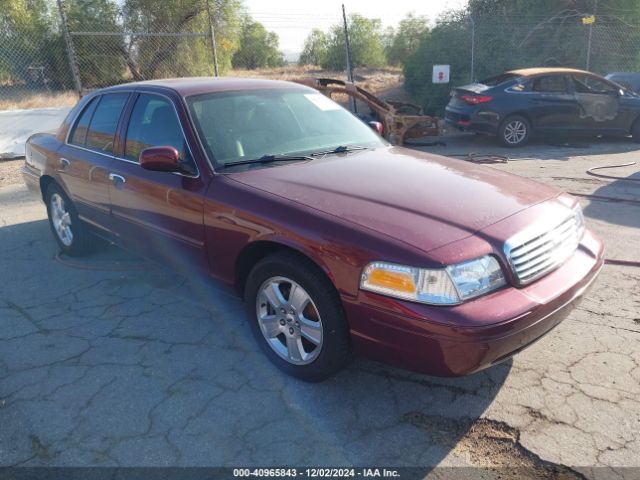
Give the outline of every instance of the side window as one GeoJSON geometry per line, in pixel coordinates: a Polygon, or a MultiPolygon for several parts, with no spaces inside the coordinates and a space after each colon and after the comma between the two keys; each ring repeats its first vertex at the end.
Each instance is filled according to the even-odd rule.
{"type": "Polygon", "coordinates": [[[532,91],[536,92],[553,93],[567,93],[567,88],[564,76],[560,75],[550,75],[536,78],[532,81],[532,91]]]}
{"type": "Polygon", "coordinates": [[[113,153],[113,143],[118,121],[129,95],[128,93],[104,94],[96,107],[86,137],[86,147],[102,152],[113,153]]]}
{"type": "Polygon", "coordinates": [[[578,93],[605,94],[617,92],[617,88],[610,84],[591,76],[585,75],[573,75],[572,78],[575,90],[578,93]]]}
{"type": "Polygon", "coordinates": [[[99,100],[99,97],[95,97],[87,104],[74,125],[69,136],[69,143],[80,146],[84,146],[88,127],[96,106],[99,100]]]}
{"type": "Polygon", "coordinates": [[[130,117],[126,135],[125,152],[125,158],[137,162],[141,151],[151,146],[172,146],[177,149],[182,160],[190,160],[181,127],[172,103],[166,98],[151,94],[141,94],[137,99],[130,117]]]}

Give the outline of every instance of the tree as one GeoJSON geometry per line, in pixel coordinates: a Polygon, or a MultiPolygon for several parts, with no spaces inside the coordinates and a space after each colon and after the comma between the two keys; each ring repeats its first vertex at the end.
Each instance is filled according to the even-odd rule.
{"type": "Polygon", "coordinates": [[[430,112],[441,115],[448,100],[451,87],[490,77],[511,69],[539,66],[556,66],[584,68],[587,62],[587,47],[591,30],[590,69],[601,74],[616,70],[635,70],[639,68],[640,34],[640,11],[635,0],[612,0],[596,2],[596,0],[541,0],[533,2],[522,0],[469,0],[466,8],[450,12],[439,19],[433,29],[424,35],[416,51],[410,55],[404,66],[406,90],[430,112]],[[445,85],[431,84],[431,75],[433,64],[451,64],[451,83],[445,85]],[[582,24],[582,17],[596,13],[596,20],[592,27],[582,24]],[[471,43],[473,37],[475,48],[473,79],[471,69],[471,43]]]}
{"type": "MultiPolygon", "coordinates": [[[[352,56],[353,68],[367,66],[373,67],[386,65],[386,60],[383,47],[383,37],[382,24],[379,19],[370,19],[357,14],[351,14],[348,21],[348,30],[352,56]]],[[[344,29],[342,24],[337,24],[330,29],[327,53],[321,64],[322,68],[333,70],[344,70],[346,66],[346,55],[344,29]]]]}
{"type": "Polygon", "coordinates": [[[245,16],[241,29],[240,42],[240,46],[233,56],[232,61],[233,68],[255,69],[262,68],[276,67],[284,65],[284,60],[283,55],[279,52],[278,47],[279,40],[277,35],[273,32],[268,32],[261,23],[255,21],[248,16],[245,16]]]}
{"type": "Polygon", "coordinates": [[[388,63],[392,65],[399,65],[404,64],[407,59],[418,47],[422,38],[426,36],[429,30],[427,17],[421,16],[415,16],[410,13],[399,24],[397,29],[390,35],[390,41],[387,42],[386,55],[388,63]]]}
{"type": "Polygon", "coordinates": [[[10,86],[23,86],[41,88],[46,84],[53,88],[70,87],[72,84],[65,53],[62,37],[57,30],[57,10],[51,0],[13,0],[4,3],[0,13],[0,83],[10,86]]]}
{"type": "Polygon", "coordinates": [[[469,83],[470,71],[469,24],[467,14],[463,11],[451,14],[445,19],[441,19],[422,39],[417,49],[408,58],[404,65],[405,89],[424,107],[426,114],[441,114],[449,100],[449,93],[452,85],[458,85],[469,83]],[[433,84],[431,80],[432,70],[434,64],[449,64],[451,68],[451,79],[449,84],[433,84]]]}
{"type": "Polygon", "coordinates": [[[87,36],[73,36],[73,43],[81,79],[81,83],[85,86],[94,88],[106,86],[122,82],[126,69],[126,58],[124,52],[124,39],[121,26],[118,21],[119,10],[117,5],[111,0],[84,0],[80,1],[68,2],[69,7],[67,13],[70,31],[105,32],[111,32],[118,35],[101,37],[87,36]]]}
{"type": "Polygon", "coordinates": [[[318,29],[313,29],[307,37],[304,43],[304,46],[299,58],[299,65],[303,66],[306,65],[321,65],[325,60],[329,46],[329,39],[326,33],[318,29]]]}
{"type": "MultiPolygon", "coordinates": [[[[128,67],[134,79],[160,78],[174,76],[209,75],[213,73],[212,51],[207,37],[143,36],[133,36],[128,38],[125,48],[128,67]]],[[[155,0],[124,0],[122,12],[124,30],[131,32],[158,32],[162,33],[189,32],[209,32],[209,19],[206,0],[174,0],[159,2],[155,0]]],[[[210,0],[217,47],[219,70],[223,72],[231,69],[231,58],[239,46],[240,20],[243,11],[241,0],[210,0]]]]}

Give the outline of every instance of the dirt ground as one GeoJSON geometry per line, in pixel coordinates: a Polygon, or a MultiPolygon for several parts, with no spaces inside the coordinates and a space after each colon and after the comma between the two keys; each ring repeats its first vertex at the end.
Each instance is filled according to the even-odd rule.
{"type": "Polygon", "coordinates": [[[35,92],[25,89],[19,89],[15,88],[9,89],[0,86],[0,111],[7,110],[13,110],[43,108],[73,106],[78,100],[78,94],[72,90],[59,92],[53,91],[35,92]]]}
{"type": "MultiPolygon", "coordinates": [[[[358,86],[370,91],[376,95],[393,99],[407,98],[403,88],[404,79],[401,68],[395,67],[374,68],[364,67],[354,69],[353,77],[358,86]]],[[[282,80],[292,80],[306,78],[333,78],[343,80],[347,80],[346,72],[330,71],[311,66],[301,67],[287,66],[281,68],[249,70],[235,70],[229,73],[230,76],[239,77],[255,77],[282,80]]]]}
{"type": "MultiPolygon", "coordinates": [[[[34,91],[17,87],[9,87],[0,85],[0,111],[26,109],[57,107],[69,107],[75,105],[78,100],[78,95],[74,90],[62,91],[34,91]]],[[[359,86],[383,97],[396,100],[407,100],[408,97],[403,88],[403,80],[402,69],[395,67],[387,67],[375,68],[363,67],[354,70],[354,79],[359,86]]],[[[226,74],[227,76],[240,77],[252,77],[283,80],[291,80],[311,77],[326,78],[347,79],[345,72],[323,70],[317,67],[284,66],[279,68],[248,70],[234,70],[226,74]]]]}
{"type": "Polygon", "coordinates": [[[22,178],[20,174],[20,169],[24,162],[24,159],[17,159],[13,160],[5,160],[7,161],[0,160],[0,187],[10,185],[22,183],[22,178]]]}
{"type": "MultiPolygon", "coordinates": [[[[465,378],[443,379],[414,374],[359,358],[338,376],[315,386],[292,381],[266,363],[244,324],[243,305],[210,287],[109,248],[86,259],[60,262],[46,222],[44,205],[28,196],[17,173],[22,161],[0,161],[0,198],[1,284],[0,313],[6,320],[0,332],[0,416],[6,419],[0,431],[0,451],[3,465],[125,466],[130,465],[389,465],[419,467],[421,474],[450,479],[453,472],[432,467],[477,467],[493,474],[487,478],[638,478],[640,457],[640,271],[636,267],[607,264],[587,296],[568,318],[546,337],[507,362],[465,378]]],[[[604,239],[609,260],[640,261],[640,185],[628,179],[640,179],[640,151],[629,139],[604,139],[537,141],[522,149],[501,149],[492,139],[470,135],[443,136],[446,146],[419,148],[443,155],[478,153],[507,156],[509,161],[487,167],[509,171],[580,195],[588,226],[604,239]],[[620,178],[599,178],[586,173],[592,167],[637,162],[633,165],[595,172],[620,178]]],[[[478,471],[466,470],[471,479],[478,471]]]]}

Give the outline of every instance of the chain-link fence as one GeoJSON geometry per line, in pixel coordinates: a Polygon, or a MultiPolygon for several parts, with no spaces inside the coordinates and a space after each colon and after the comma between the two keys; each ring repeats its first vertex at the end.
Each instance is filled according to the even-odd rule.
{"type": "Polygon", "coordinates": [[[327,24],[339,24],[342,20],[341,11],[311,19],[299,14],[280,14],[258,13],[255,19],[249,16],[239,0],[185,0],[160,3],[154,0],[40,0],[38,13],[19,10],[19,3],[27,6],[29,2],[17,2],[15,7],[0,13],[0,109],[11,108],[12,102],[30,96],[55,95],[59,92],[75,92],[76,96],[92,89],[126,82],[175,77],[250,74],[255,70],[274,69],[296,61],[307,35],[319,20],[327,24]],[[289,37],[289,48],[282,49],[272,29],[276,29],[289,37]]]}
{"type": "Polygon", "coordinates": [[[70,33],[73,43],[82,89],[92,89],[125,82],[174,77],[207,76],[214,76],[214,65],[213,52],[208,34],[196,32],[101,32],[78,31],[70,33]]]}
{"type": "MultiPolygon", "coordinates": [[[[247,75],[258,69],[259,74],[278,69],[286,63],[295,63],[311,28],[324,21],[328,25],[342,25],[342,11],[325,18],[263,13],[252,19],[240,8],[238,0],[187,0],[163,3],[161,10],[153,0],[108,1],[104,0],[43,0],[49,7],[44,13],[0,14],[0,109],[11,108],[11,100],[34,95],[55,95],[59,92],[80,92],[124,82],[161,78],[212,75],[247,75]],[[272,29],[290,37],[285,55],[272,33],[272,29]]],[[[418,78],[407,78],[407,83],[422,84],[431,82],[431,64],[451,64],[452,85],[492,76],[512,68],[536,66],[563,66],[589,69],[603,75],[612,71],[640,71],[640,26],[631,25],[618,18],[602,16],[592,18],[579,13],[566,11],[545,18],[488,16],[471,19],[464,16],[450,23],[440,22],[433,28],[420,61],[426,65],[418,71],[418,78]]],[[[435,93],[447,94],[451,84],[436,87],[415,99],[427,106],[427,97],[435,93]]],[[[328,76],[327,72],[314,72],[318,75],[328,76]]]]}
{"type": "Polygon", "coordinates": [[[603,75],[613,71],[636,71],[640,69],[640,26],[632,25],[612,17],[594,17],[573,12],[566,12],[534,21],[528,18],[526,22],[517,17],[496,19],[491,17],[482,17],[469,20],[467,28],[469,35],[469,78],[480,79],[495,75],[508,69],[538,66],[558,66],[590,70],[603,75]]]}
{"type": "Polygon", "coordinates": [[[34,92],[45,94],[73,89],[73,80],[66,53],[64,40],[61,32],[59,18],[52,16],[37,18],[14,15],[0,15],[0,101],[9,101],[34,92]]]}

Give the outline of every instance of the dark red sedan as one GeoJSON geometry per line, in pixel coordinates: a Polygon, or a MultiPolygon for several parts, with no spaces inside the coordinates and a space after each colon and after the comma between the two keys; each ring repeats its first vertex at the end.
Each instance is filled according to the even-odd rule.
{"type": "Polygon", "coordinates": [[[23,172],[27,185],[45,201],[54,238],[64,253],[76,255],[89,251],[94,234],[185,272],[199,270],[245,298],[253,331],[268,357],[281,369],[304,380],[320,380],[343,367],[353,351],[416,371],[438,375],[463,375],[490,366],[522,350],[557,325],[597,275],[603,264],[603,243],[586,229],[577,200],[545,185],[485,167],[389,145],[363,123],[329,99],[302,85],[279,81],[196,78],[128,84],[97,91],[83,98],[55,134],[38,134],[29,138],[23,172]]]}

